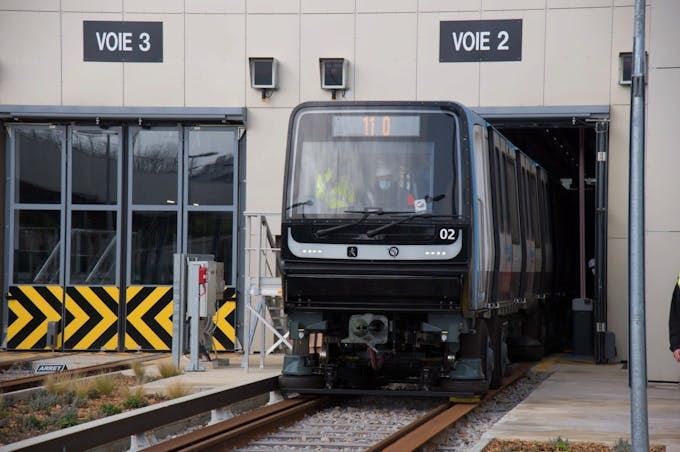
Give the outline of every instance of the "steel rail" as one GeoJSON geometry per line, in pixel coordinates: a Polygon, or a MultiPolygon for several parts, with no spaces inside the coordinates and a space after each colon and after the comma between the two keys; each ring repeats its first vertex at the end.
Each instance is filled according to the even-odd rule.
{"type": "Polygon", "coordinates": [[[408,450],[416,450],[422,447],[428,443],[434,438],[456,422],[462,418],[484,401],[489,399],[528,372],[534,363],[521,363],[513,372],[510,376],[504,378],[501,387],[489,391],[479,402],[471,404],[456,404],[434,416],[430,416],[425,422],[419,422],[415,421],[403,429],[369,450],[380,451],[398,452],[408,450]]]}
{"type": "Polygon", "coordinates": [[[328,399],[306,396],[301,396],[254,410],[237,417],[220,422],[176,438],[155,445],[144,450],[147,451],[190,451],[223,450],[225,442],[229,444],[229,448],[244,446],[259,436],[282,426],[288,425],[321,408],[322,404],[328,399]]]}
{"type": "MultiPolygon", "coordinates": [[[[167,356],[165,353],[161,355],[156,355],[133,358],[107,363],[67,370],[58,373],[59,377],[66,376],[88,376],[105,372],[113,372],[127,369],[133,363],[161,359],[167,356]]],[[[8,380],[0,382],[0,393],[7,393],[20,390],[42,386],[45,379],[49,374],[37,375],[8,380]]]]}
{"type": "Polygon", "coordinates": [[[41,452],[46,450],[77,451],[88,449],[107,444],[122,438],[158,428],[203,413],[276,390],[278,377],[271,377],[257,382],[230,388],[219,388],[194,394],[86,423],[42,435],[37,437],[3,446],[4,451],[32,451],[41,452]]]}

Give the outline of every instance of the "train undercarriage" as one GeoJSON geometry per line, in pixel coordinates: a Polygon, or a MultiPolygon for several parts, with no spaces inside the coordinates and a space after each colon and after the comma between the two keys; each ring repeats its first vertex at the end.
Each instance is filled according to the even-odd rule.
{"type": "Polygon", "coordinates": [[[285,356],[280,386],[284,391],[310,393],[362,393],[376,391],[411,394],[415,391],[423,395],[453,395],[463,397],[483,395],[490,388],[499,387],[503,378],[509,371],[510,359],[538,359],[543,353],[544,348],[537,322],[540,323],[540,308],[536,308],[505,316],[493,315],[488,311],[466,316],[461,311],[432,313],[404,312],[382,312],[370,313],[307,311],[290,313],[293,350],[285,356]]]}

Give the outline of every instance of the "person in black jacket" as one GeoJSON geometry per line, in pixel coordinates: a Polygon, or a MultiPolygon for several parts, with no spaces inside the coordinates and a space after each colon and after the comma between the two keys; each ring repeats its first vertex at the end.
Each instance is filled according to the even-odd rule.
{"type": "Polygon", "coordinates": [[[680,363],[680,276],[679,274],[677,284],[675,285],[672,297],[669,318],[669,332],[670,348],[676,361],[680,363]]]}

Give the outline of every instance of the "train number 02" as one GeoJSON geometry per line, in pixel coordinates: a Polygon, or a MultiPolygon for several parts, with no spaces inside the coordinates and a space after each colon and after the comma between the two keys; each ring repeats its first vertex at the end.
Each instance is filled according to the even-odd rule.
{"type": "Polygon", "coordinates": [[[455,229],[451,228],[442,228],[444,229],[440,229],[439,233],[441,241],[442,240],[455,240],[455,229]]]}

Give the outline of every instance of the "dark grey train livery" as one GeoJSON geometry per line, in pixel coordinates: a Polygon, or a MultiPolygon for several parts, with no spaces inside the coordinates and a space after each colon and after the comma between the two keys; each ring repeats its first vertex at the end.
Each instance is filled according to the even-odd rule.
{"type": "Polygon", "coordinates": [[[406,383],[419,390],[476,395],[499,385],[511,358],[542,356],[545,338],[541,312],[552,296],[553,256],[548,174],[479,116],[456,102],[313,102],[300,105],[293,111],[289,126],[281,235],[281,268],[285,306],[294,350],[285,356],[281,387],[298,391],[356,391],[394,387],[393,383],[406,383]]]}

